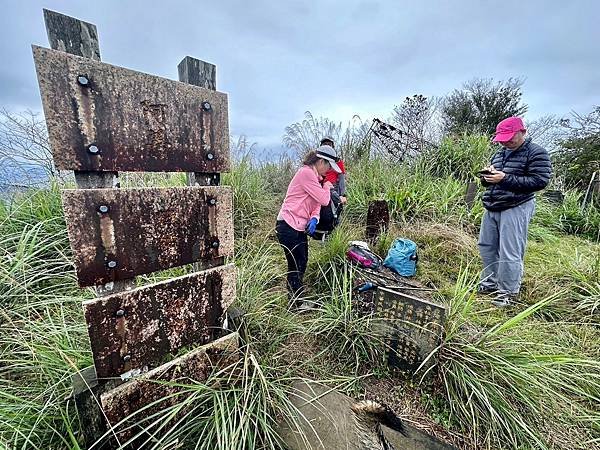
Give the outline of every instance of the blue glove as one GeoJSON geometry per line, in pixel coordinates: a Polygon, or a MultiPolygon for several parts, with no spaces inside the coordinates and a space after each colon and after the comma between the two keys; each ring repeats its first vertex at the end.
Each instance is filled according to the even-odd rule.
{"type": "Polygon", "coordinates": [[[307,234],[311,236],[315,233],[317,224],[317,219],[313,217],[313,218],[310,219],[307,225],[305,230],[307,234]]]}

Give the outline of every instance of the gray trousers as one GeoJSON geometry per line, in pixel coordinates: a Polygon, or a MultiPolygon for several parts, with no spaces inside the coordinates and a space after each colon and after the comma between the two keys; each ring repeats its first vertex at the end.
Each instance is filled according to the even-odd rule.
{"type": "Polygon", "coordinates": [[[528,227],[535,209],[535,201],[533,199],[518,206],[502,211],[485,211],[482,222],[478,246],[484,267],[481,276],[480,287],[486,289],[493,289],[512,294],[519,293],[523,272],[523,263],[527,239],[528,227]]]}

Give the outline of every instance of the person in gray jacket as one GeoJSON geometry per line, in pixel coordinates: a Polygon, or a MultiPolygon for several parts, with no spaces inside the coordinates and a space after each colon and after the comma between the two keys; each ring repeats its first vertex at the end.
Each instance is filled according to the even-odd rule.
{"type": "Polygon", "coordinates": [[[482,199],[486,210],[483,217],[478,245],[484,268],[482,272],[479,288],[479,293],[496,295],[491,303],[498,307],[505,307],[517,298],[520,289],[523,272],[523,264],[529,223],[533,215],[535,207],[534,193],[546,187],[552,174],[551,162],[547,151],[527,138],[523,121],[517,117],[510,117],[501,121],[497,126],[494,140],[503,146],[493,157],[490,165],[480,172],[482,184],[487,187],[482,199]]]}

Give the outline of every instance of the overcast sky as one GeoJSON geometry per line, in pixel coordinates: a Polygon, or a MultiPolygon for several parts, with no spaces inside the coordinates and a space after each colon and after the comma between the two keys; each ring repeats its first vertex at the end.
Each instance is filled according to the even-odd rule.
{"type": "Polygon", "coordinates": [[[302,119],[304,111],[346,122],[356,113],[363,118],[386,117],[405,96],[420,93],[429,96],[442,96],[474,77],[490,77],[500,81],[512,77],[524,77],[524,101],[529,104],[528,120],[547,114],[567,115],[571,111],[586,113],[600,103],[600,2],[594,0],[565,2],[532,0],[508,1],[391,1],[346,0],[317,2],[277,0],[116,1],[0,0],[0,106],[15,110],[42,108],[32,60],[30,44],[48,46],[41,8],[51,9],[95,24],[98,28],[102,61],[174,79],[181,59],[187,55],[217,64],[217,89],[229,94],[231,133],[246,135],[261,148],[279,147],[285,126],[302,119]]]}

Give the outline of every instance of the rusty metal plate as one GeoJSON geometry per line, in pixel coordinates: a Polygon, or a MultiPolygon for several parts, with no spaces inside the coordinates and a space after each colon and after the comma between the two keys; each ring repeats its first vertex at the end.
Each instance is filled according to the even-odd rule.
{"type": "Polygon", "coordinates": [[[205,344],[214,340],[222,324],[223,314],[235,299],[236,271],[234,265],[230,264],[109,296],[87,301],[83,305],[96,371],[98,377],[114,377],[131,370],[145,367],[157,362],[165,355],[191,344],[205,344]]]}
{"type": "Polygon", "coordinates": [[[63,190],[62,197],[68,232],[80,286],[89,286],[106,283],[202,260],[208,260],[233,254],[232,193],[228,187],[179,187],[169,188],[63,190]]]}
{"type": "Polygon", "coordinates": [[[64,52],[33,46],[33,52],[51,146],[56,167],[62,170],[101,171],[164,171],[219,172],[228,171],[230,162],[227,99],[226,94],[68,54],[64,52]]]}
{"type": "MultiPolygon", "coordinates": [[[[181,402],[181,396],[185,394],[182,384],[192,384],[206,381],[215,368],[222,369],[227,367],[239,360],[239,338],[237,333],[232,333],[207,345],[191,351],[183,356],[144,374],[134,380],[121,385],[101,395],[100,401],[106,417],[110,424],[117,427],[116,432],[121,440],[130,439],[143,428],[148,426],[144,419],[160,412],[181,402]]],[[[188,412],[190,408],[184,408],[172,418],[173,422],[188,412]]],[[[164,422],[159,420],[159,425],[164,422]]],[[[148,432],[154,431],[149,428],[148,432]]]]}
{"type": "MultiPolygon", "coordinates": [[[[390,332],[386,342],[389,349],[388,358],[390,366],[402,370],[414,372],[441,343],[446,316],[446,310],[443,306],[424,300],[412,295],[385,288],[378,288],[374,295],[375,316],[384,320],[390,332]]],[[[435,363],[435,358],[430,358],[423,366],[424,371],[435,363]]]]}

